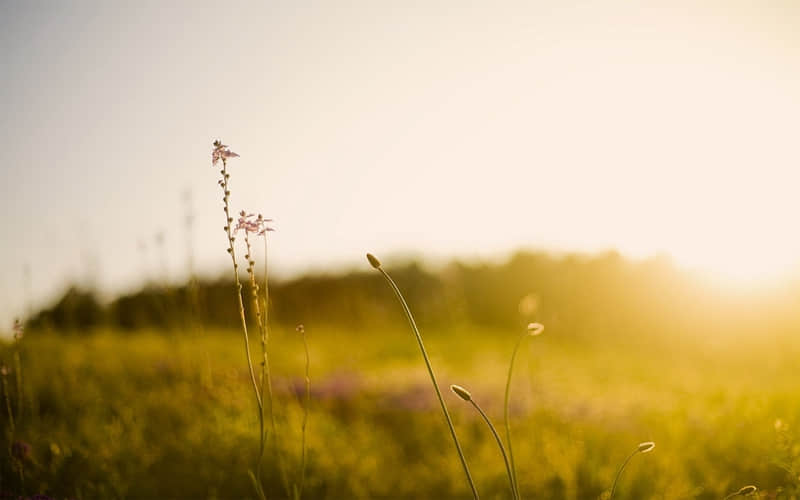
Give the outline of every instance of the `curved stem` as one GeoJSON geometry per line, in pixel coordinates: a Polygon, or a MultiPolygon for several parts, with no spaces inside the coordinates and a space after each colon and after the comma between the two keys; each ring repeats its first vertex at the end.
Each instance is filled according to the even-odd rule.
{"type": "Polygon", "coordinates": [[[618,471],[614,481],[612,485],[611,494],[610,492],[609,500],[613,498],[615,492],[616,486],[621,475],[629,461],[640,451],[637,449],[629,455],[623,463],[618,471]]]}
{"type": "Polygon", "coordinates": [[[517,480],[516,469],[513,452],[509,416],[509,405],[510,389],[514,364],[516,356],[522,342],[529,334],[526,332],[519,337],[512,353],[508,371],[504,397],[504,423],[506,434],[506,439],[510,461],[510,466],[512,478],[512,482],[514,489],[514,497],[519,499],[519,486],[517,480]]]}
{"type": "Polygon", "coordinates": [[[411,327],[415,335],[436,393],[461,462],[470,487],[474,498],[478,500],[479,495],[471,475],[458,439],[449,413],[433,371],[431,364],[424,346],[422,338],[408,306],[400,290],[392,279],[381,267],[377,267],[395,293],[402,306],[411,327]]]}
{"type": "Polygon", "coordinates": [[[488,426],[492,433],[500,449],[506,467],[512,494],[512,498],[517,498],[517,493],[515,488],[513,476],[509,460],[502,442],[495,428],[488,417],[476,402],[470,398],[470,402],[480,414],[488,426]]]}

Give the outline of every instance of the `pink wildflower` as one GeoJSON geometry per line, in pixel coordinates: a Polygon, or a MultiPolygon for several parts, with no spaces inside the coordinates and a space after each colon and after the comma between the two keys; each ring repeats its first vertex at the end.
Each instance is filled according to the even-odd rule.
{"type": "Polygon", "coordinates": [[[274,231],[274,229],[266,224],[273,222],[273,219],[265,219],[260,213],[256,218],[256,215],[251,213],[249,214],[244,211],[241,211],[235,229],[235,231],[243,230],[247,232],[259,235],[263,235],[269,231],[274,231]]]}
{"type": "Polygon", "coordinates": [[[216,165],[220,160],[225,160],[231,158],[240,157],[237,153],[230,151],[229,146],[222,144],[220,140],[216,140],[213,144],[214,147],[212,151],[212,165],[216,165]]]}

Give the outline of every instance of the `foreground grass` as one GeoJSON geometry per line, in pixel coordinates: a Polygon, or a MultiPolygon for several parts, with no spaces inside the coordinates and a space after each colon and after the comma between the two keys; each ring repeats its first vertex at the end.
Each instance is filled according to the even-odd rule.
{"type": "MultiPolygon", "coordinates": [[[[656,451],[630,464],[614,498],[721,498],[745,484],[757,484],[769,498],[793,498],[800,459],[800,370],[796,366],[800,344],[767,342],[710,347],[688,346],[576,345],[560,340],[556,329],[529,343],[518,357],[511,409],[520,492],[523,498],[599,498],[610,485],[621,461],[641,441],[656,441],[656,451]]],[[[10,473],[5,436],[0,491],[77,498],[252,498],[252,487],[244,473],[259,451],[252,431],[258,426],[239,338],[232,332],[218,331],[167,336],[152,331],[126,335],[103,331],[81,338],[30,335],[22,341],[26,407],[16,436],[33,447],[25,463],[24,492],[10,473]]],[[[306,493],[309,498],[438,498],[471,496],[415,345],[406,330],[354,332],[309,328],[312,379],[306,493]]],[[[452,331],[426,330],[426,344],[442,384],[466,385],[493,419],[501,420],[505,371],[517,332],[460,329],[452,331]]],[[[289,473],[296,474],[300,460],[301,398],[304,392],[302,339],[293,331],[275,331],[273,367],[278,419],[289,473]]],[[[508,480],[496,446],[479,417],[448,392],[453,419],[479,490],[484,498],[508,498],[508,480]]],[[[268,456],[265,472],[269,498],[282,496],[280,480],[268,456]]]]}

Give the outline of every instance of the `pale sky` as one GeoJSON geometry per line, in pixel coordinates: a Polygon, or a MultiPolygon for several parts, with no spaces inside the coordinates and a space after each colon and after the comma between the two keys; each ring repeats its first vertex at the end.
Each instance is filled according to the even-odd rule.
{"type": "Polygon", "coordinates": [[[595,251],[614,248],[634,258],[666,253],[687,268],[752,277],[785,277],[800,261],[800,168],[800,2],[675,1],[375,2],[154,2],[2,1],[0,21],[0,160],[4,181],[0,189],[0,222],[5,235],[0,251],[0,322],[22,313],[29,296],[39,305],[63,290],[66,282],[93,275],[106,293],[129,289],[165,267],[175,282],[186,276],[185,192],[191,189],[195,226],[193,248],[199,270],[214,274],[228,265],[217,170],[210,165],[211,142],[218,137],[241,155],[230,166],[233,205],[277,219],[272,240],[272,272],[283,275],[362,264],[364,253],[412,252],[420,256],[502,256],[519,247],[565,251],[595,251]],[[164,231],[166,262],[162,264],[154,237],[164,231]]]}

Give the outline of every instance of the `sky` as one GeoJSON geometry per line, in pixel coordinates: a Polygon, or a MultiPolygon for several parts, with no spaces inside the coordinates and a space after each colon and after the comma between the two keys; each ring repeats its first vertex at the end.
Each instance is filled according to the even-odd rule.
{"type": "Polygon", "coordinates": [[[167,2],[3,1],[0,22],[0,169],[0,222],[4,235],[0,251],[0,322],[51,301],[71,282],[95,285],[109,295],[164,276],[177,283],[193,268],[215,276],[228,266],[218,169],[210,164],[211,142],[219,137],[242,157],[230,161],[232,206],[274,218],[277,231],[270,235],[271,273],[283,275],[365,266],[364,253],[429,257],[493,258],[520,248],[589,252],[613,249],[635,258],[666,254],[683,267],[746,279],[784,278],[797,270],[799,257],[800,172],[800,3],[790,1],[652,2],[535,0],[523,2],[429,2],[167,2]]]}

